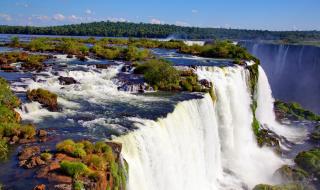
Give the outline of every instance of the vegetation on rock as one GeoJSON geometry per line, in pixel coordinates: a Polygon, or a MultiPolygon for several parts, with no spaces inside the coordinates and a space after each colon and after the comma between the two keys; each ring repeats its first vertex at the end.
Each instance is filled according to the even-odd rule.
{"type": "Polygon", "coordinates": [[[313,188],[312,187],[308,187],[300,184],[294,183],[289,183],[289,184],[273,185],[275,186],[265,184],[261,184],[257,185],[252,189],[254,190],[313,190],[313,188]]]}
{"type": "Polygon", "coordinates": [[[27,96],[28,100],[32,101],[36,101],[38,102],[49,109],[51,111],[58,111],[57,95],[47,90],[45,90],[40,88],[38,89],[28,90],[27,92],[27,96]]]}
{"type": "Polygon", "coordinates": [[[275,101],[275,111],[279,113],[283,114],[293,119],[301,120],[303,119],[315,121],[320,121],[320,116],[308,110],[303,109],[298,103],[292,102],[294,103],[288,103],[284,102],[277,100],[279,101],[275,101]]]}
{"type": "Polygon", "coordinates": [[[319,148],[315,148],[310,150],[301,152],[296,156],[295,160],[294,160],[297,165],[304,170],[310,175],[312,175],[318,179],[320,179],[320,150],[319,148]]]}
{"type": "Polygon", "coordinates": [[[0,66],[10,65],[10,64],[18,62],[22,62],[22,65],[21,65],[23,69],[32,71],[35,70],[41,70],[43,67],[43,60],[44,62],[47,58],[48,60],[48,56],[42,55],[29,54],[25,52],[7,52],[5,53],[1,53],[0,56],[0,66]]]}

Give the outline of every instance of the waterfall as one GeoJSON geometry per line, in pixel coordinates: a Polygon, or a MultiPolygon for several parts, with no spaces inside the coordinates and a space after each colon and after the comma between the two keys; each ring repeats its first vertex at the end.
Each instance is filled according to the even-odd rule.
{"type": "Polygon", "coordinates": [[[256,116],[259,122],[269,129],[277,134],[287,138],[289,140],[293,142],[299,142],[303,141],[306,137],[307,136],[307,132],[305,129],[301,128],[295,128],[282,125],[279,124],[276,120],[275,114],[274,111],[274,99],[272,96],[272,94],[267,77],[263,69],[259,65],[259,76],[257,88],[257,105],[256,116]]]}
{"type": "Polygon", "coordinates": [[[247,84],[249,73],[242,67],[231,67],[225,68],[211,67],[203,67],[196,70],[200,79],[206,79],[213,82],[217,100],[215,104],[207,93],[202,99],[185,101],[178,104],[173,112],[169,114],[165,118],[161,118],[156,121],[134,119],[138,129],[128,134],[114,139],[123,144],[123,156],[129,164],[129,177],[128,186],[130,190],[178,190],[199,189],[203,190],[216,189],[243,189],[250,188],[259,183],[275,183],[272,179],[273,172],[281,166],[284,162],[268,148],[259,148],[251,128],[252,114],[250,107],[251,99],[247,84]]]}

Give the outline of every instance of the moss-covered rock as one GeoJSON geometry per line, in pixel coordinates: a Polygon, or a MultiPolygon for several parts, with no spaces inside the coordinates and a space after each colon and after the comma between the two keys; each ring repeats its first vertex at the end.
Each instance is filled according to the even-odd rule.
{"type": "Polygon", "coordinates": [[[296,183],[291,183],[287,184],[275,185],[274,186],[266,184],[261,184],[257,185],[252,189],[255,190],[314,190],[314,188],[300,184],[296,183]]]}
{"type": "Polygon", "coordinates": [[[27,96],[28,100],[32,101],[36,101],[43,105],[44,106],[48,108],[48,110],[53,111],[58,111],[57,95],[47,90],[45,90],[40,88],[38,89],[28,90],[27,92],[27,96]]]}
{"type": "Polygon", "coordinates": [[[282,152],[281,151],[280,144],[278,139],[275,134],[271,131],[266,129],[262,129],[258,131],[257,136],[256,134],[258,144],[260,147],[265,146],[272,147],[278,153],[282,152]]]}
{"type": "Polygon", "coordinates": [[[309,179],[309,174],[305,171],[304,170],[297,167],[292,166],[284,165],[275,172],[275,176],[278,177],[283,180],[287,182],[304,182],[306,183],[309,179]]]}
{"type": "Polygon", "coordinates": [[[294,160],[297,165],[304,170],[310,174],[308,175],[312,175],[319,179],[320,179],[320,150],[319,148],[315,148],[307,151],[300,152],[296,157],[294,160]]]}
{"type": "Polygon", "coordinates": [[[275,111],[277,115],[283,115],[290,118],[298,120],[303,120],[303,119],[307,120],[316,121],[320,121],[320,116],[308,110],[303,109],[300,104],[296,103],[297,102],[288,103],[281,101],[277,100],[279,101],[275,101],[274,106],[275,104],[275,111]]]}

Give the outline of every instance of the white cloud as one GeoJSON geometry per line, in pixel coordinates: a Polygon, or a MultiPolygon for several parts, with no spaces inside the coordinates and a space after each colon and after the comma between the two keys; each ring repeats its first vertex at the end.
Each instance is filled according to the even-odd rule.
{"type": "Polygon", "coordinates": [[[13,18],[9,15],[4,13],[0,13],[0,20],[9,21],[13,20],[11,19],[13,18]]]}
{"type": "Polygon", "coordinates": [[[121,17],[120,18],[114,17],[109,17],[106,19],[112,22],[128,22],[130,21],[126,19],[121,17]]]}
{"type": "Polygon", "coordinates": [[[190,24],[186,22],[181,21],[177,21],[176,20],[175,25],[182,26],[190,26],[190,24]]]}
{"type": "Polygon", "coordinates": [[[162,24],[164,23],[160,20],[155,18],[152,18],[150,21],[151,24],[162,24]]]}
{"type": "Polygon", "coordinates": [[[92,10],[88,9],[84,12],[89,15],[93,13],[92,10]]]}
{"type": "Polygon", "coordinates": [[[73,22],[80,21],[83,19],[80,17],[75,16],[77,15],[70,15],[69,17],[68,15],[68,20],[72,21],[73,22]]]}
{"type": "Polygon", "coordinates": [[[65,16],[63,14],[59,13],[58,13],[54,15],[53,18],[53,19],[57,21],[61,21],[65,20],[65,16]]]}
{"type": "Polygon", "coordinates": [[[190,11],[194,14],[198,13],[198,10],[194,9],[193,9],[190,11]]]}

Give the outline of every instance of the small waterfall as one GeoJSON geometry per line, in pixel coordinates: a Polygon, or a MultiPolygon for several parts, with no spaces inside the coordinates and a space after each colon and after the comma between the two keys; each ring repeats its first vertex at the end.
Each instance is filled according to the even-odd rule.
{"type": "Polygon", "coordinates": [[[289,140],[293,142],[299,142],[305,139],[307,134],[306,130],[302,128],[294,128],[282,125],[279,124],[276,120],[275,114],[274,111],[274,98],[273,100],[271,89],[269,85],[267,77],[263,69],[259,65],[259,75],[257,93],[257,105],[256,116],[259,122],[264,125],[272,131],[280,135],[285,137],[289,140]]]}
{"type": "Polygon", "coordinates": [[[135,119],[137,130],[123,136],[118,137],[114,140],[123,143],[123,155],[129,165],[129,190],[186,190],[199,189],[203,190],[216,189],[243,189],[250,188],[259,183],[273,183],[272,176],[274,171],[281,166],[284,162],[269,149],[258,147],[251,128],[252,114],[250,107],[251,99],[247,85],[248,73],[243,67],[215,68],[202,67],[197,69],[197,73],[200,79],[206,79],[213,82],[217,100],[214,104],[211,98],[207,93],[203,99],[185,101],[178,104],[173,112],[165,118],[154,121],[135,119]]]}

